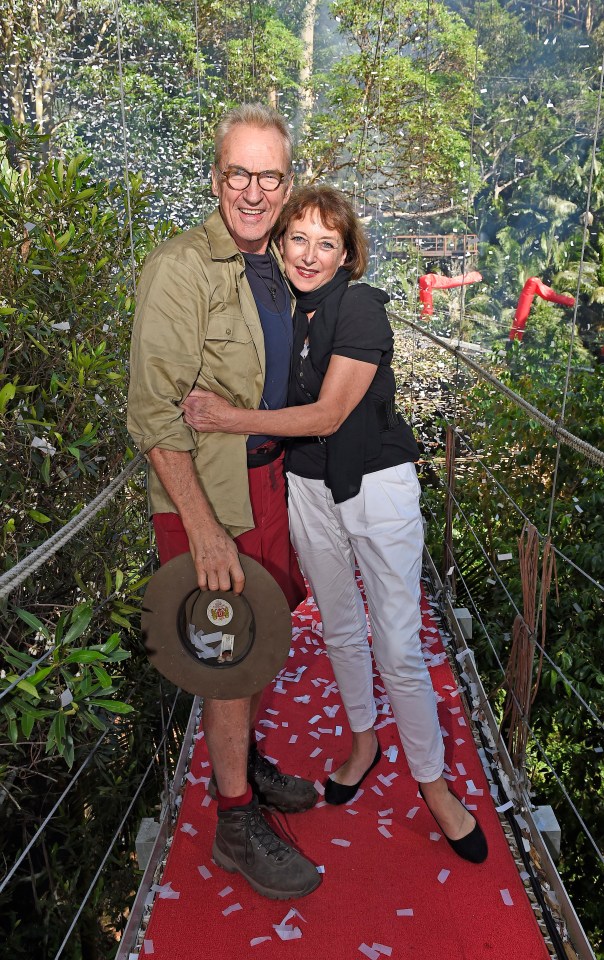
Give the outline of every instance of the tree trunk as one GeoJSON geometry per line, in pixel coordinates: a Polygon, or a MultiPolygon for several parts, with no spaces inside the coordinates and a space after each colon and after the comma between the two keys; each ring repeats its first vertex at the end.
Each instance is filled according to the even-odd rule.
{"type": "MultiPolygon", "coordinates": [[[[314,32],[317,4],[317,0],[306,0],[301,37],[304,47],[304,56],[300,72],[300,101],[298,126],[300,142],[308,136],[313,107],[313,98],[311,86],[311,81],[313,72],[314,50],[314,32]]],[[[310,161],[308,161],[305,172],[306,176],[310,176],[312,172],[310,161]]]]}

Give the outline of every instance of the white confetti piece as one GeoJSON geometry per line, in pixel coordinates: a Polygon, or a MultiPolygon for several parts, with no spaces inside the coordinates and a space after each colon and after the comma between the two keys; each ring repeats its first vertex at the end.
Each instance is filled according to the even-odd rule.
{"type": "Polygon", "coordinates": [[[175,900],[180,898],[180,893],[172,889],[171,882],[164,884],[152,884],[151,891],[158,894],[160,899],[173,899],[175,900]]]}
{"type": "Polygon", "coordinates": [[[271,936],[261,936],[263,937],[258,937],[250,939],[250,946],[253,947],[272,940],[271,936]]]}
{"type": "Polygon", "coordinates": [[[456,763],[455,765],[457,769],[460,776],[465,776],[467,772],[463,763],[456,763]]]}
{"type": "Polygon", "coordinates": [[[155,951],[154,950],[154,944],[152,939],[144,939],[143,942],[143,951],[145,955],[153,955],[155,951]]]}
{"type": "Polygon", "coordinates": [[[392,838],[392,834],[385,825],[380,825],[378,828],[378,832],[380,832],[384,837],[388,839],[392,838]]]}
{"type": "Polygon", "coordinates": [[[338,737],[342,735],[342,730],[343,730],[342,726],[337,725],[339,726],[336,726],[334,731],[334,735],[338,737]]]}
{"type": "Polygon", "coordinates": [[[382,791],[377,785],[373,785],[371,789],[374,792],[379,796],[381,797],[383,796],[383,792],[382,791]]]}
{"type": "Polygon", "coordinates": [[[318,747],[314,749],[310,755],[310,758],[313,759],[320,755],[322,753],[322,749],[318,747]]]}
{"type": "Polygon", "coordinates": [[[378,811],[379,818],[380,817],[386,817],[393,813],[395,809],[391,807],[386,809],[378,811]]]}
{"type": "Polygon", "coordinates": [[[209,784],[210,778],[203,775],[196,777],[189,771],[186,776],[187,781],[193,785],[197,785],[201,783],[205,784],[206,788],[209,784]]]}
{"type": "Polygon", "coordinates": [[[296,743],[298,739],[298,735],[294,734],[290,737],[289,742],[290,744],[294,744],[296,743]]]}
{"type": "Polygon", "coordinates": [[[212,799],[210,795],[206,793],[206,795],[202,800],[200,805],[203,807],[207,807],[208,806],[212,803],[212,799]]]}
{"type": "Polygon", "coordinates": [[[324,772],[329,773],[332,771],[333,765],[333,758],[329,758],[325,760],[324,768],[324,772]]]}
{"type": "Polygon", "coordinates": [[[506,811],[513,807],[513,801],[510,800],[496,807],[496,811],[499,813],[507,812],[506,811]]]}
{"type": "Polygon", "coordinates": [[[233,892],[233,888],[231,886],[227,886],[220,891],[218,895],[222,897],[226,896],[233,892]]]}
{"type": "Polygon", "coordinates": [[[358,811],[347,805],[347,808],[345,812],[351,815],[355,815],[355,817],[358,813],[358,811]]]}
{"type": "Polygon", "coordinates": [[[242,905],[238,902],[231,905],[224,909],[222,912],[225,917],[232,913],[242,909],[242,905]]]}
{"type": "Polygon", "coordinates": [[[382,824],[388,826],[392,825],[392,818],[382,818],[378,819],[378,824],[382,824]]]}
{"type": "Polygon", "coordinates": [[[396,763],[398,756],[398,747],[395,745],[391,745],[386,752],[387,757],[391,763],[396,763]]]}
{"type": "Polygon", "coordinates": [[[343,847],[349,847],[351,844],[351,842],[347,840],[339,838],[334,838],[331,840],[331,844],[343,847]]]}
{"type": "Polygon", "coordinates": [[[472,779],[468,779],[467,781],[466,779],[466,784],[467,792],[473,794],[474,794],[477,788],[476,787],[472,779]]]}
{"type": "Polygon", "coordinates": [[[433,831],[434,832],[430,832],[429,837],[431,841],[435,841],[435,842],[440,840],[441,836],[442,835],[437,832],[433,831]]]}
{"type": "Polygon", "coordinates": [[[411,808],[407,811],[406,818],[408,819],[413,819],[417,813],[419,809],[419,806],[415,806],[411,808]]]}
{"type": "Polygon", "coordinates": [[[450,874],[450,871],[446,869],[442,869],[439,873],[437,878],[439,883],[444,884],[448,878],[450,874]]]}
{"type": "Polygon", "coordinates": [[[314,781],[314,786],[318,793],[322,796],[324,795],[325,789],[322,783],[318,780],[314,781]]]}
{"type": "Polygon", "coordinates": [[[191,823],[185,823],[180,827],[180,831],[193,837],[197,835],[198,831],[191,823]]]}
{"type": "Polygon", "coordinates": [[[508,889],[506,888],[500,890],[500,894],[502,898],[503,902],[506,906],[513,906],[513,900],[508,889]]]}
{"type": "Polygon", "coordinates": [[[414,912],[413,908],[405,908],[401,909],[397,909],[396,913],[398,917],[399,916],[414,916],[414,912]]]}
{"type": "Polygon", "coordinates": [[[200,865],[197,869],[203,879],[211,879],[212,875],[211,871],[204,865],[200,865]]]}
{"type": "Polygon", "coordinates": [[[310,696],[308,695],[303,695],[305,696],[294,697],[294,702],[302,703],[306,704],[310,702],[310,696]]]}
{"type": "Polygon", "coordinates": [[[368,958],[368,960],[379,960],[380,955],[377,950],[375,950],[371,947],[364,943],[363,943],[358,947],[359,952],[368,958]]]}
{"type": "Polygon", "coordinates": [[[372,945],[372,949],[376,950],[380,954],[387,956],[391,956],[392,952],[392,947],[388,946],[378,943],[374,942],[372,945]]]}
{"type": "Polygon", "coordinates": [[[332,706],[326,706],[323,708],[326,715],[328,717],[331,719],[335,718],[335,716],[338,711],[340,707],[340,704],[336,704],[332,706]]]}

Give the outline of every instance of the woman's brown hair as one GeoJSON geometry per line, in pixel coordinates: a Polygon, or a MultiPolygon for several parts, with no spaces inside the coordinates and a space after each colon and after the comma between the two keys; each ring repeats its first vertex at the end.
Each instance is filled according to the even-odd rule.
{"type": "Polygon", "coordinates": [[[357,280],[364,274],[368,261],[368,242],[362,226],[350,202],[342,192],[329,185],[303,187],[296,189],[283,209],[275,227],[274,237],[277,242],[283,237],[291,220],[303,219],[308,211],[315,211],[326,228],[339,231],[348,255],[343,265],[351,274],[351,279],[357,280]]]}

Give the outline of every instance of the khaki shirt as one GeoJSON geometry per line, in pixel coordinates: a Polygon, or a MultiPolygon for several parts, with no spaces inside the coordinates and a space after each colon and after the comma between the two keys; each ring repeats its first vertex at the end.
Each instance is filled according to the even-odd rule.
{"type": "MultiPolygon", "coordinates": [[[[163,243],[147,257],[139,284],[131,347],[130,385],[128,403],[128,429],[137,446],[145,455],[153,448],[190,452],[199,482],[218,519],[233,537],[254,527],[249,497],[245,437],[241,435],[199,434],[185,423],[179,405],[195,386],[209,390],[244,408],[258,409],[265,380],[264,338],[258,312],[245,272],[245,262],[217,210],[203,223],[163,243]]],[[[150,512],[178,512],[152,467],[148,466],[148,488],[150,512]]],[[[282,267],[278,250],[270,247],[282,267]]]]}

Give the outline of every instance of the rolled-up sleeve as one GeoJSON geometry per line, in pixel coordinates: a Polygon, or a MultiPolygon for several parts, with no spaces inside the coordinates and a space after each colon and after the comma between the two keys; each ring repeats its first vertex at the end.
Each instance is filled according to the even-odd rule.
{"type": "Polygon", "coordinates": [[[130,383],[128,399],[128,429],[139,449],[145,454],[155,447],[175,451],[192,451],[196,449],[195,433],[184,421],[179,405],[192,389],[199,375],[208,317],[208,285],[204,274],[157,250],[148,260],[140,278],[132,337],[130,363],[130,383]]]}

